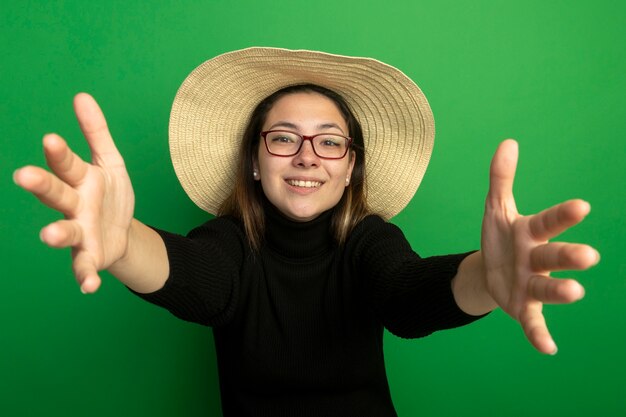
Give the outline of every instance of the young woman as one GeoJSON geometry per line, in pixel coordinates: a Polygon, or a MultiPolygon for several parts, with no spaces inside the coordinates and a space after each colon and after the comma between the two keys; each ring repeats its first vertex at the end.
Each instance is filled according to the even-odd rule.
{"type": "Polygon", "coordinates": [[[499,145],[492,162],[480,252],[424,258],[413,252],[399,229],[385,221],[401,210],[415,193],[430,155],[434,131],[429,105],[416,85],[398,70],[371,59],[344,57],[317,52],[253,48],[217,56],[194,70],[178,92],[172,111],[170,137],[172,157],[179,179],[194,202],[216,216],[184,237],[146,226],[133,217],[134,196],[130,180],[97,103],[85,93],[75,96],[75,111],[92,153],[92,164],[80,160],[57,134],[44,136],[44,150],[51,173],[36,167],[25,167],[15,172],[15,182],[66,217],[42,229],[41,240],[53,247],[72,247],[74,273],[84,293],[95,292],[101,283],[97,271],[107,269],[142,298],[166,308],[183,319],[212,327],[216,346],[224,416],[395,416],[384,368],[382,341],[384,327],[400,337],[415,338],[440,330],[467,324],[499,306],[521,324],[529,340],[541,353],[557,353],[541,312],[543,303],[570,303],[585,295],[577,281],[550,279],[550,270],[589,268],[600,258],[590,246],[547,241],[583,219],[590,207],[582,200],[568,201],[531,216],[518,215],[512,193],[518,145],[510,139],[499,145]]]}

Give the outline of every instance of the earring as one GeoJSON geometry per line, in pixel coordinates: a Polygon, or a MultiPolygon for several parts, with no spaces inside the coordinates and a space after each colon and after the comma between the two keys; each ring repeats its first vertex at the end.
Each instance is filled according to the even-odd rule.
{"type": "Polygon", "coordinates": [[[350,182],[350,178],[348,176],[346,179],[346,183],[345,181],[346,186],[348,186],[350,182]]]}
{"type": "Polygon", "coordinates": [[[255,169],[253,172],[253,177],[256,178],[258,177],[258,173],[255,169]]]}

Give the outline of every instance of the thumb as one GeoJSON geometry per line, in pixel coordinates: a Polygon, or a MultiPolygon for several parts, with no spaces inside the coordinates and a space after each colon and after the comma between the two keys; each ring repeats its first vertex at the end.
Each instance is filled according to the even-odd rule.
{"type": "Polygon", "coordinates": [[[123,162],[109,131],[106,120],[102,111],[93,97],[86,93],[78,93],[74,99],[74,110],[82,132],[88,142],[92,156],[92,162],[98,165],[116,165],[123,162]]]}
{"type": "Polygon", "coordinates": [[[507,139],[499,145],[492,159],[490,168],[489,181],[489,189],[487,199],[487,204],[494,206],[500,205],[504,202],[508,202],[513,200],[513,187],[518,157],[518,145],[516,141],[512,139],[507,139]]]}

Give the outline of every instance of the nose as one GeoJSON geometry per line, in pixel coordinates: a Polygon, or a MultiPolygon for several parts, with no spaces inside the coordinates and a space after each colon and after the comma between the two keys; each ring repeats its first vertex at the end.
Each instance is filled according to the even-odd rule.
{"type": "Polygon", "coordinates": [[[320,165],[320,158],[314,153],[313,146],[310,140],[305,140],[302,144],[300,151],[293,157],[293,161],[294,165],[303,167],[318,166],[320,165]]]}

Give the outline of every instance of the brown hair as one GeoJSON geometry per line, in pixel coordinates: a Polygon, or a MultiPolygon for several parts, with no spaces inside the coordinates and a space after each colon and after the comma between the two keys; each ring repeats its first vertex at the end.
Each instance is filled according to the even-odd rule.
{"type": "Polygon", "coordinates": [[[340,245],[344,244],[353,228],[369,213],[366,201],[365,174],[365,158],[363,136],[361,126],[342,96],[329,89],[313,84],[301,84],[283,88],[275,92],[260,102],[252,113],[244,133],[240,151],[241,159],[238,165],[234,189],[218,209],[218,215],[232,215],[242,221],[250,246],[255,250],[259,250],[265,230],[265,221],[262,203],[264,197],[260,183],[253,179],[253,163],[257,157],[261,130],[268,113],[279,98],[287,95],[302,92],[311,92],[320,94],[330,99],[335,103],[346,122],[349,130],[348,134],[353,140],[349,157],[355,157],[355,162],[350,181],[350,185],[346,187],[340,200],[333,209],[331,224],[333,235],[340,245]]]}

